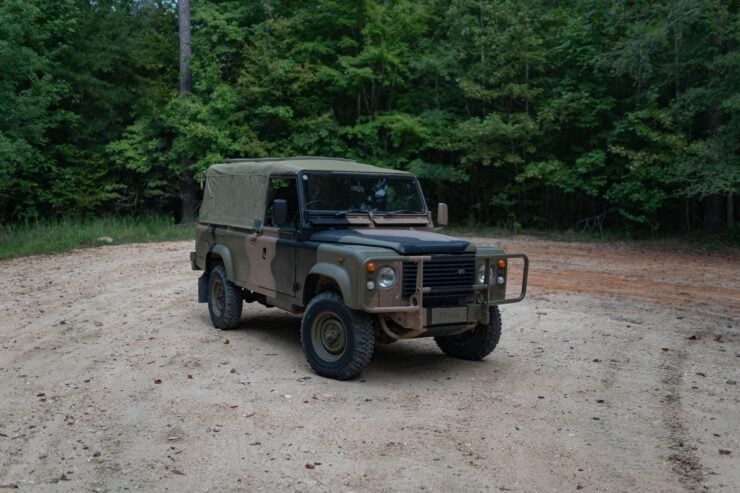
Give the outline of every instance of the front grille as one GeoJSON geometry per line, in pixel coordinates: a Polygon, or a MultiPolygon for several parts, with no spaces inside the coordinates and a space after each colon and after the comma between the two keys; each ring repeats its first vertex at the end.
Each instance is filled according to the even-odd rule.
{"type": "MultiPolygon", "coordinates": [[[[424,307],[458,305],[462,303],[462,299],[472,293],[472,287],[475,281],[475,254],[448,254],[446,255],[431,255],[431,261],[423,262],[423,286],[431,288],[431,292],[423,294],[424,307]]],[[[417,263],[413,262],[403,262],[402,297],[407,298],[414,294],[416,285],[417,263]]]]}

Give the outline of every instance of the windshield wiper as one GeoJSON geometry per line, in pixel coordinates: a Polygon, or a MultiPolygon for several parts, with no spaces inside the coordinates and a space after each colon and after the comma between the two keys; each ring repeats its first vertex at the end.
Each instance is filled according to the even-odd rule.
{"type": "Polygon", "coordinates": [[[364,209],[356,208],[352,208],[354,209],[350,209],[342,211],[337,212],[334,216],[335,217],[342,217],[352,213],[364,213],[368,214],[369,217],[369,211],[364,209]]]}
{"type": "Polygon", "coordinates": [[[405,209],[398,209],[400,210],[388,211],[383,214],[383,217],[389,217],[400,214],[421,214],[421,212],[420,211],[405,209]]]}

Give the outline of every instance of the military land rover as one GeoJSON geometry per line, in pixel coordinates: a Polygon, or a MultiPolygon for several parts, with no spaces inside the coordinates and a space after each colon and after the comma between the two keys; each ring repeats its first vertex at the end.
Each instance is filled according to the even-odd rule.
{"type": "MultiPolygon", "coordinates": [[[[348,380],[362,373],[372,357],[375,344],[417,337],[434,337],[439,348],[449,356],[478,361],[492,352],[500,339],[502,323],[498,305],[523,300],[526,289],[528,258],[523,254],[507,254],[495,247],[476,246],[465,240],[436,233],[417,178],[411,173],[372,166],[348,160],[318,157],[239,159],[210,167],[204,175],[202,204],[196,231],[196,251],[191,253],[192,269],[205,271],[198,281],[198,302],[207,302],[212,323],[218,329],[234,329],[240,324],[243,302],[256,302],[302,315],[300,340],[310,366],[321,376],[348,380]],[[521,286],[512,298],[506,295],[508,263],[513,259],[522,264],[521,286]]],[[[447,224],[447,205],[438,204],[437,224],[447,224]]]]}

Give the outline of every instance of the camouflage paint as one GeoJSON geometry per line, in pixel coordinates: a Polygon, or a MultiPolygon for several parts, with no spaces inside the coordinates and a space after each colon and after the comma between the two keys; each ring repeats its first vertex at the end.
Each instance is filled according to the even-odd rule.
{"type": "Polygon", "coordinates": [[[326,288],[339,289],[347,307],[376,314],[381,325],[392,322],[406,329],[399,337],[458,333],[488,320],[488,306],[520,300],[526,288],[526,268],[520,299],[505,300],[506,284],[495,284],[498,276],[507,277],[507,271],[496,266],[497,259],[513,257],[494,247],[478,247],[467,241],[434,232],[429,213],[402,219],[368,215],[348,216],[340,221],[333,221],[334,229],[319,229],[304,237],[294,229],[263,226],[266,203],[266,184],[271,172],[282,175],[312,169],[385,173],[389,170],[349,162],[321,159],[271,160],[227,163],[210,168],[206,176],[206,188],[213,176],[229,186],[220,189],[233,194],[216,206],[208,200],[218,197],[219,187],[204,199],[204,209],[211,214],[196,227],[196,251],[193,257],[193,269],[208,269],[214,259],[223,262],[229,279],[248,292],[247,299],[260,301],[297,313],[302,311],[312,296],[326,288]],[[402,297],[402,263],[406,261],[425,262],[434,253],[475,253],[477,271],[482,262],[491,267],[495,274],[485,284],[476,286],[463,305],[457,308],[422,308],[424,294],[429,289],[423,287],[422,269],[418,269],[417,291],[407,300],[402,297]],[[235,217],[226,205],[247,195],[250,209],[243,224],[213,224],[213,217],[235,217]],[[369,261],[377,265],[376,273],[385,265],[393,266],[397,277],[395,285],[389,289],[379,288],[374,274],[367,271],[369,261]],[[237,171],[246,183],[251,183],[256,188],[233,192],[238,188],[226,178],[237,171]],[[368,280],[377,283],[374,290],[367,289],[368,280]]]}

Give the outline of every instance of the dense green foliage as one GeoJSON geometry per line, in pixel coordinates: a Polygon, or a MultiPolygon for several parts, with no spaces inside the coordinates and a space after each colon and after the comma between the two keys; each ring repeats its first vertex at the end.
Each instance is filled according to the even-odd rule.
{"type": "Polygon", "coordinates": [[[733,224],[740,181],[740,20],[736,0],[660,0],[651,2],[495,0],[192,0],[193,93],[178,98],[177,5],[172,1],[136,0],[0,0],[0,221],[9,222],[37,218],[178,211],[182,162],[196,175],[210,164],[234,156],[321,155],[352,157],[374,164],[412,170],[423,179],[430,204],[445,199],[458,222],[520,227],[630,228],[673,231],[733,224]]]}
{"type": "Polygon", "coordinates": [[[82,219],[45,220],[32,223],[20,223],[5,227],[0,226],[0,260],[19,256],[55,253],[70,250],[75,248],[127,243],[153,242],[192,239],[194,232],[192,225],[176,225],[170,217],[159,216],[117,218],[113,217],[82,219]]]}

